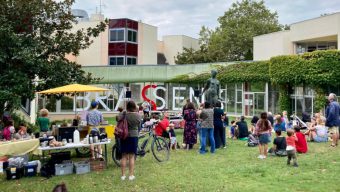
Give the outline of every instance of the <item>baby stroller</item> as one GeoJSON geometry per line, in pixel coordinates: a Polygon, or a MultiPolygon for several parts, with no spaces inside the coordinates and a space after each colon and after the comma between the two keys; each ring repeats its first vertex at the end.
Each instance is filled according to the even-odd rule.
{"type": "Polygon", "coordinates": [[[248,147],[255,147],[259,144],[259,140],[258,137],[252,134],[249,134],[248,138],[248,142],[247,143],[248,147]]]}
{"type": "Polygon", "coordinates": [[[297,125],[300,129],[307,129],[307,124],[300,119],[299,117],[294,114],[290,116],[290,119],[292,120],[290,120],[288,128],[292,128],[297,125]]]}

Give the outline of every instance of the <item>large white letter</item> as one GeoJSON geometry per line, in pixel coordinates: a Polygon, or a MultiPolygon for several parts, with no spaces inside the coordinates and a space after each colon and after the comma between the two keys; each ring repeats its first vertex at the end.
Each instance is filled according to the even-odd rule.
{"type": "Polygon", "coordinates": [[[116,105],[115,110],[116,111],[117,111],[119,106],[121,102],[123,102],[127,100],[125,97],[126,89],[126,87],[122,87],[124,88],[122,89],[120,94],[119,97],[119,98],[116,105]]]}
{"type": "Polygon", "coordinates": [[[107,95],[103,96],[100,96],[98,92],[97,92],[95,96],[96,96],[96,101],[100,103],[105,109],[107,111],[111,111],[108,107],[102,100],[102,99],[106,99],[109,97],[107,95]]]}
{"type": "Polygon", "coordinates": [[[163,104],[159,107],[157,107],[157,110],[161,110],[165,108],[165,106],[166,102],[165,102],[164,98],[158,96],[157,94],[157,90],[164,90],[162,91],[166,92],[166,88],[164,87],[160,87],[158,86],[154,89],[153,94],[155,98],[155,102],[157,99],[160,100],[162,103],[163,104]]]}
{"type": "Polygon", "coordinates": [[[192,102],[193,101],[192,96],[196,102],[198,106],[200,105],[199,98],[197,97],[195,97],[194,90],[191,86],[189,89],[189,94],[190,102],[192,102]]]}
{"type": "Polygon", "coordinates": [[[86,95],[84,96],[76,96],[74,101],[73,110],[76,108],[76,104],[78,100],[84,100],[82,101],[86,103],[86,105],[82,108],[77,108],[76,111],[78,112],[82,111],[86,110],[85,111],[89,109],[90,107],[91,100],[90,99],[90,93],[86,93],[86,95]]]}
{"type": "Polygon", "coordinates": [[[173,87],[173,96],[172,109],[175,110],[181,110],[181,108],[177,108],[176,105],[176,100],[179,100],[178,103],[181,103],[181,100],[184,100],[184,97],[180,96],[177,97],[176,94],[176,90],[186,90],[186,88],[184,87],[173,87]]]}

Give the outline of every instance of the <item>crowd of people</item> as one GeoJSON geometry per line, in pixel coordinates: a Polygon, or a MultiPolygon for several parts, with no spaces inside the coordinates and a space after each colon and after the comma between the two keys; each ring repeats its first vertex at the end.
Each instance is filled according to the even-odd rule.
{"type": "MultiPolygon", "coordinates": [[[[229,123],[228,117],[221,107],[221,102],[217,101],[214,105],[208,102],[202,103],[197,109],[194,103],[187,100],[186,104],[183,106],[182,115],[184,122],[182,148],[188,150],[192,150],[196,144],[200,144],[198,148],[200,154],[215,153],[217,149],[223,149],[227,148],[227,138],[242,140],[247,142],[249,146],[258,146],[259,152],[258,159],[266,159],[269,155],[287,157],[287,164],[289,165],[293,159],[293,166],[298,167],[298,162],[296,153],[307,153],[308,149],[308,145],[307,141],[312,141],[318,143],[332,141],[330,147],[334,147],[338,146],[340,121],[340,107],[336,99],[336,95],[331,93],[328,98],[329,102],[324,113],[316,113],[309,118],[303,118],[307,122],[307,127],[304,127],[297,121],[288,116],[286,111],[273,115],[269,112],[264,112],[252,118],[249,126],[244,116],[236,117],[237,118],[229,123]],[[272,147],[268,149],[268,144],[273,143],[272,147]],[[276,134],[272,142],[272,134],[276,134]],[[207,150],[207,146],[210,146],[210,150],[207,150]],[[304,128],[302,132],[300,128],[304,128]]],[[[150,115],[151,110],[149,105],[138,107],[134,101],[128,101],[126,105],[126,112],[120,107],[117,121],[125,117],[128,123],[128,138],[120,141],[120,149],[122,153],[121,164],[121,179],[125,181],[126,177],[125,169],[129,164],[129,180],[135,180],[134,172],[135,156],[137,153],[139,131],[141,130],[142,125],[147,125],[154,126],[154,131],[157,136],[167,138],[172,149],[176,149],[180,147],[179,143],[176,137],[175,126],[169,119],[169,114],[165,111],[162,117],[156,114],[150,115]]],[[[7,117],[2,119],[4,126],[1,135],[5,140],[17,139],[30,137],[24,124],[15,129],[13,120],[7,117]]],[[[87,122],[94,132],[103,121],[103,115],[97,110],[98,102],[91,102],[91,108],[87,114],[87,122]]],[[[46,134],[51,131],[49,125],[48,110],[42,109],[36,123],[39,127],[41,134],[46,134]]],[[[97,151],[101,154],[101,148],[90,150],[97,151]]],[[[92,159],[96,155],[92,153],[92,159]]]]}

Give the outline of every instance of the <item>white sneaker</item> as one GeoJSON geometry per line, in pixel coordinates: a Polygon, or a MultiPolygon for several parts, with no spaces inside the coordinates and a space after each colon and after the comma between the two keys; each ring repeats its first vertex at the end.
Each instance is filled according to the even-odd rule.
{"type": "Polygon", "coordinates": [[[125,174],[124,176],[121,176],[121,180],[124,181],[126,178],[125,174]]]}
{"type": "Polygon", "coordinates": [[[263,159],[263,155],[260,155],[256,158],[263,159]]]}
{"type": "Polygon", "coordinates": [[[133,176],[129,176],[129,180],[131,181],[135,179],[135,176],[131,175],[133,176]]]}

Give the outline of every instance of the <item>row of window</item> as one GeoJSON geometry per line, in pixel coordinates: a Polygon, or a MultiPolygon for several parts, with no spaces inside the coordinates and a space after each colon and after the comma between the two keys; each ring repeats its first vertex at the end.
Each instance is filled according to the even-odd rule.
{"type": "Polygon", "coordinates": [[[132,57],[128,56],[127,57],[123,56],[110,56],[109,59],[109,65],[136,65],[137,63],[137,59],[136,57],[132,57]]]}
{"type": "Polygon", "coordinates": [[[126,42],[137,43],[137,31],[130,29],[120,28],[116,28],[118,29],[110,29],[109,36],[110,43],[111,42],[126,42]]]}

